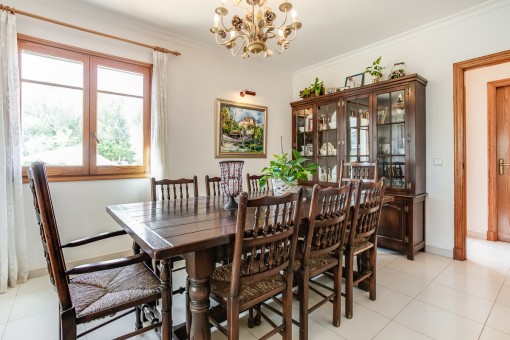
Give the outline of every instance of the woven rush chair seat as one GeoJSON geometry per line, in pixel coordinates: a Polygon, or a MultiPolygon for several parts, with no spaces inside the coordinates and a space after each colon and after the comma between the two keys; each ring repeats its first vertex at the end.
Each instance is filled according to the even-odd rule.
{"type": "Polygon", "coordinates": [[[71,279],[69,285],[72,302],[75,307],[78,318],[83,318],[91,314],[97,313],[110,308],[124,305],[138,300],[142,300],[160,292],[160,281],[143,263],[138,263],[130,266],[112,269],[80,275],[71,279]]]}
{"type": "Polygon", "coordinates": [[[322,272],[337,265],[339,260],[338,258],[339,257],[334,254],[328,254],[323,256],[313,257],[309,259],[309,270],[311,275],[316,272],[320,270],[322,272]]]}
{"type": "MultiPolygon", "coordinates": [[[[320,270],[322,272],[327,270],[333,267],[338,264],[338,254],[330,253],[325,255],[314,257],[309,258],[309,262],[308,264],[309,270],[311,274],[316,272],[320,270]]],[[[296,258],[293,265],[293,270],[298,271],[301,265],[301,255],[296,253],[296,258]]]]}
{"type": "MultiPolygon", "coordinates": [[[[263,279],[264,280],[253,283],[245,284],[240,284],[239,295],[239,299],[240,309],[245,303],[252,302],[270,293],[272,295],[277,294],[286,288],[284,279],[282,275],[279,274],[274,276],[263,279]]],[[[217,301],[217,302],[226,304],[229,294],[232,277],[232,264],[217,267],[213,272],[210,279],[211,289],[213,296],[220,297],[222,301],[217,301]]],[[[241,265],[241,275],[247,275],[248,271],[248,265],[247,261],[243,261],[241,265]]]]}
{"type": "Polygon", "coordinates": [[[353,251],[355,254],[359,254],[373,247],[374,245],[372,242],[365,240],[359,242],[355,242],[352,246],[353,251]]]}

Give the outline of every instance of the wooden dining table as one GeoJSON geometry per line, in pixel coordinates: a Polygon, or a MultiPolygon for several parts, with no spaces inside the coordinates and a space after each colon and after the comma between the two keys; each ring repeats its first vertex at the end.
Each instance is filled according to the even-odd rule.
{"type": "Polygon", "coordinates": [[[171,274],[168,260],[173,257],[181,255],[185,258],[187,272],[189,279],[189,308],[191,315],[190,330],[190,339],[210,339],[211,334],[208,322],[209,298],[209,278],[215,266],[216,260],[224,257],[231,252],[235,232],[237,213],[236,209],[225,210],[224,206],[228,201],[228,197],[222,196],[210,196],[175,200],[145,202],[107,206],[107,211],[152,259],[160,261],[161,268],[162,294],[162,339],[172,339],[172,321],[169,316],[171,296],[171,274]]]}
{"type": "MultiPolygon", "coordinates": [[[[209,277],[215,267],[216,262],[232,253],[237,215],[237,209],[226,210],[224,206],[228,201],[228,197],[222,196],[207,196],[166,201],[155,201],[116,205],[111,205],[106,208],[108,212],[114,219],[152,259],[160,261],[161,269],[160,275],[162,288],[162,339],[172,339],[171,300],[171,271],[169,259],[179,255],[185,258],[187,272],[189,279],[189,307],[191,318],[188,322],[190,339],[210,339],[211,333],[208,321],[208,312],[210,307],[209,296],[210,292],[209,277]]],[[[254,212],[248,211],[247,218],[254,212]]],[[[308,213],[307,209],[303,209],[304,215],[308,213]]],[[[253,198],[261,194],[252,194],[253,198]]],[[[392,197],[385,197],[386,202],[392,197]]]]}

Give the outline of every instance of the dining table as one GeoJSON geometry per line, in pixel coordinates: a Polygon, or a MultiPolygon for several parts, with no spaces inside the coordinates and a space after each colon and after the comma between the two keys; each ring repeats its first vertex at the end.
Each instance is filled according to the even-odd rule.
{"type": "MultiPolygon", "coordinates": [[[[179,256],[184,257],[186,270],[188,275],[189,312],[190,318],[187,322],[187,331],[190,339],[210,339],[211,333],[208,317],[210,306],[209,296],[210,292],[209,277],[212,273],[218,260],[224,259],[232,253],[237,219],[237,210],[223,208],[230,198],[226,196],[200,196],[173,200],[142,202],[107,206],[107,212],[133,239],[140,248],[154,260],[160,262],[160,273],[162,297],[161,307],[162,327],[162,339],[172,339],[173,327],[171,317],[171,264],[170,259],[179,256]]],[[[251,193],[250,198],[258,197],[261,193],[251,193]]],[[[308,210],[303,207],[303,216],[308,215],[308,210]]],[[[247,211],[247,218],[254,214],[254,211],[247,211]]],[[[391,196],[385,196],[385,202],[391,201],[391,196]]]]}

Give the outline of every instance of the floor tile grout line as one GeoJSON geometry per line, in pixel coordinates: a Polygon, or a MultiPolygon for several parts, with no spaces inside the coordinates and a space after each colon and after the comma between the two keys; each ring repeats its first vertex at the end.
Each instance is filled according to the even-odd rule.
{"type": "Polygon", "coordinates": [[[495,300],[494,298],[494,301],[483,296],[477,295],[461,290],[458,289],[439,282],[431,282],[433,283],[440,286],[447,288],[449,288],[458,292],[461,293],[474,297],[482,299],[487,301],[488,302],[493,303],[496,301],[497,297],[497,295],[495,300]]]}
{"type": "MultiPolygon", "coordinates": [[[[390,268],[385,268],[387,269],[398,273],[404,275],[423,281],[427,282],[426,286],[427,285],[429,284],[428,280],[421,279],[414,276],[410,275],[406,273],[400,272],[390,268]]],[[[379,283],[379,285],[380,285],[394,292],[396,292],[406,296],[414,299],[415,297],[394,289],[390,287],[385,286],[379,283]]]]}
{"type": "MultiPolygon", "coordinates": [[[[431,284],[436,282],[433,281],[438,278],[437,277],[447,269],[445,268],[442,272],[437,275],[427,286],[427,287],[422,290],[415,298],[416,300],[427,304],[446,311],[452,313],[452,314],[460,316],[466,319],[477,323],[483,325],[485,325],[485,323],[481,323],[477,321],[467,317],[454,312],[448,310],[438,306],[431,304],[425,301],[419,300],[418,299],[419,295],[431,284]]],[[[490,316],[490,312],[489,311],[487,318],[490,316]]],[[[450,287],[448,287],[448,288],[449,288],[456,290],[450,287]]],[[[492,312],[492,307],[491,310],[492,312]]]]}
{"type": "Polygon", "coordinates": [[[2,340],[5,334],[5,332],[7,328],[8,322],[7,323],[6,321],[5,326],[3,330],[1,335],[0,333],[0,340],[2,340]]]}
{"type": "MultiPolygon", "coordinates": [[[[454,270],[453,270],[446,268],[447,271],[461,274],[467,276],[471,278],[479,279],[484,281],[489,282],[500,284],[504,284],[504,279],[501,283],[494,280],[490,280],[486,279],[480,277],[465,273],[460,273],[454,270]]],[[[469,261],[468,259],[467,261],[469,261]]],[[[473,263],[472,261],[471,263],[473,263]]],[[[486,265],[485,267],[487,267],[486,265]]]]}
{"type": "MultiPolygon", "coordinates": [[[[18,297],[16,295],[16,298],[9,314],[8,321],[8,322],[15,321],[28,317],[29,317],[45,312],[51,309],[55,308],[55,306],[50,307],[46,309],[41,310],[35,313],[32,313],[24,315],[24,316],[13,319],[11,319],[12,313],[13,308],[14,310],[14,305],[16,304],[17,300],[18,297]]],[[[51,288],[46,288],[44,289],[43,289],[28,293],[27,294],[37,294],[41,291],[46,289],[50,289],[51,288]]],[[[56,298],[57,308],[58,306],[58,298],[56,298]]]]}
{"type": "Polygon", "coordinates": [[[426,284],[424,288],[413,297],[410,298],[412,298],[400,311],[392,320],[393,321],[412,330],[429,338],[431,338],[429,336],[413,328],[403,324],[399,323],[396,319],[409,305],[416,301],[423,302],[417,299],[420,294],[431,284],[432,284],[435,279],[443,272],[446,270],[446,266],[435,278],[426,284]]]}

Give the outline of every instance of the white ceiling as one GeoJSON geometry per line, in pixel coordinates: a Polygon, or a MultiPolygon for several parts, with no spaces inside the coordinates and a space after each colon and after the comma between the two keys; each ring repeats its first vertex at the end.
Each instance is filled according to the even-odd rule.
{"type": "MultiPolygon", "coordinates": [[[[486,2],[486,0],[318,0],[291,0],[303,25],[296,40],[292,42],[289,50],[280,55],[275,54],[271,59],[264,62],[268,65],[289,71],[296,71],[410,30],[486,2]]],[[[213,35],[208,31],[213,23],[214,9],[220,4],[219,0],[102,0],[79,0],[80,2],[123,15],[135,21],[140,21],[181,37],[222,50],[226,55],[230,53],[225,47],[216,45],[213,35]]],[[[278,15],[277,7],[282,0],[268,0],[268,5],[272,7],[278,15]]],[[[231,8],[231,0],[227,0],[227,7],[231,8]]]]}

